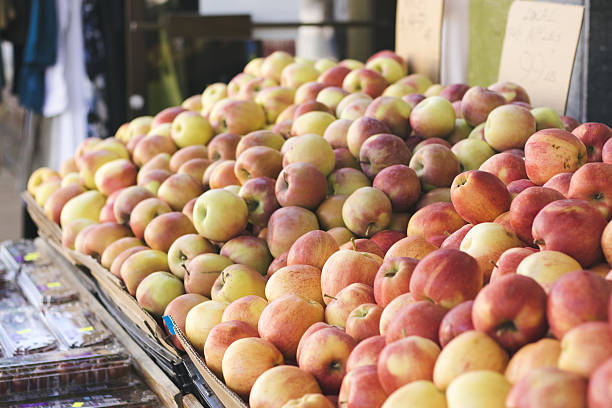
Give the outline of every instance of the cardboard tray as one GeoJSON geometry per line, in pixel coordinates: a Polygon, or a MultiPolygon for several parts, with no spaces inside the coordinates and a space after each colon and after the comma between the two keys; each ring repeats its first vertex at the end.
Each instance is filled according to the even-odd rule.
{"type": "Polygon", "coordinates": [[[196,388],[200,388],[200,393],[205,401],[208,403],[211,408],[219,408],[223,407],[230,408],[248,408],[248,404],[226,386],[223,381],[216,376],[207,366],[200,355],[196,351],[180,328],[176,325],[172,317],[168,316],[164,318],[171,332],[175,334],[194,366],[204,383],[198,383],[198,378],[194,379],[194,384],[196,388]]]}

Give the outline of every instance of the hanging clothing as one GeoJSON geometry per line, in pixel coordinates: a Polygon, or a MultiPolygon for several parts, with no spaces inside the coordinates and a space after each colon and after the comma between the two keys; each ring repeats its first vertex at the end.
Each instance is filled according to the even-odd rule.
{"type": "Polygon", "coordinates": [[[57,12],[55,0],[33,0],[30,16],[30,20],[24,52],[24,59],[18,86],[19,101],[21,105],[36,112],[42,112],[45,101],[45,72],[48,67],[54,65],[57,59],[58,30],[57,23],[57,12]]]}
{"type": "Polygon", "coordinates": [[[13,51],[12,65],[13,78],[11,90],[12,94],[17,95],[17,90],[18,86],[21,82],[21,73],[22,69],[24,52],[30,20],[32,0],[13,0],[12,5],[14,9],[14,18],[8,22],[7,26],[0,33],[3,40],[9,41],[12,45],[13,51]]]}
{"type": "Polygon", "coordinates": [[[107,74],[105,67],[106,52],[101,25],[101,5],[99,0],[83,0],[82,13],[85,62],[87,75],[92,85],[92,97],[88,106],[87,121],[87,136],[104,138],[110,135],[108,127],[109,116],[107,106],[108,102],[107,93],[107,74]]]}
{"type": "Polygon", "coordinates": [[[46,95],[42,111],[45,118],[41,124],[41,135],[39,143],[48,148],[47,157],[48,166],[57,169],[61,165],[62,161],[72,156],[77,146],[87,136],[87,109],[91,94],[91,85],[86,75],[81,10],[82,0],[56,0],[57,10],[58,34],[56,38],[57,56],[57,62],[45,71],[45,91],[46,95]]]}

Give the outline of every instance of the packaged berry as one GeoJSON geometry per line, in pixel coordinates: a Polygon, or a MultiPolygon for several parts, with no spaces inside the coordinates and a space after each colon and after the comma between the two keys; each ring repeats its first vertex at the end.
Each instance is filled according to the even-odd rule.
{"type": "Polygon", "coordinates": [[[107,343],[112,339],[112,335],[97,317],[92,313],[83,305],[79,303],[70,303],[66,304],[51,306],[44,310],[44,316],[49,326],[55,334],[67,348],[77,348],[88,347],[107,343]]]}
{"type": "Polygon", "coordinates": [[[78,350],[59,351],[42,354],[38,356],[29,355],[20,357],[7,358],[0,360],[0,403],[52,398],[66,395],[102,392],[120,387],[124,387],[136,378],[131,373],[131,357],[120,349],[114,347],[108,348],[98,347],[78,350]]]}
{"type": "Polygon", "coordinates": [[[0,340],[8,356],[18,356],[39,353],[54,350],[58,348],[58,341],[45,324],[39,311],[30,306],[26,306],[19,309],[8,309],[0,312],[0,340]]]}
{"type": "Polygon", "coordinates": [[[78,300],[79,296],[77,291],[71,287],[71,284],[66,277],[58,267],[54,265],[25,265],[18,276],[17,281],[24,294],[32,304],[40,308],[45,305],[60,304],[78,300]]]}

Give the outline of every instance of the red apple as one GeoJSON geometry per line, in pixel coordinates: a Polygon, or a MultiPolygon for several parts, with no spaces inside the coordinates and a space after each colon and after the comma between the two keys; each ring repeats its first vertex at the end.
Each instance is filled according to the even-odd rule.
{"type": "Polygon", "coordinates": [[[406,237],[406,234],[400,231],[388,229],[389,230],[384,230],[374,234],[370,240],[377,244],[382,251],[384,256],[390,247],[396,242],[406,237]]]}
{"type": "Polygon", "coordinates": [[[303,235],[294,242],[289,251],[287,258],[287,265],[311,265],[321,270],[329,257],[339,249],[337,244],[331,235],[326,232],[319,230],[314,230],[303,235]]]}
{"type": "Polygon", "coordinates": [[[377,365],[380,353],[386,344],[385,337],[381,335],[368,338],[358,343],[351,353],[346,364],[346,371],[349,372],[358,367],[370,365],[377,365]]]}
{"type": "Polygon", "coordinates": [[[421,236],[434,245],[439,246],[448,236],[462,227],[466,224],[459,214],[455,210],[452,203],[439,202],[431,204],[420,209],[411,217],[407,229],[407,236],[412,236],[416,235],[421,236]]]}
{"type": "Polygon", "coordinates": [[[241,184],[252,178],[261,177],[267,177],[274,178],[278,177],[282,169],[282,156],[280,152],[270,147],[264,146],[256,146],[248,148],[237,157],[234,168],[234,174],[241,184]]]}
{"type": "Polygon", "coordinates": [[[453,249],[440,249],[431,253],[421,260],[415,268],[410,281],[410,292],[416,300],[428,300],[449,309],[464,301],[474,299],[480,290],[483,282],[483,274],[476,260],[471,256],[459,250],[453,249]]]}
{"type": "Polygon", "coordinates": [[[490,283],[504,275],[516,273],[518,266],[523,259],[538,251],[534,248],[524,247],[526,248],[511,248],[502,253],[502,254],[497,261],[491,275],[490,283]]]}
{"type": "Polygon", "coordinates": [[[423,259],[428,254],[438,249],[436,246],[430,243],[421,236],[410,236],[400,240],[391,246],[385,255],[385,259],[393,257],[408,257],[418,259],[423,259]]]}
{"type": "Polygon", "coordinates": [[[357,239],[351,238],[349,241],[341,245],[340,245],[339,249],[344,249],[373,254],[382,258],[385,256],[382,250],[376,243],[369,239],[357,239]]]}
{"type": "Polygon", "coordinates": [[[346,362],[351,352],[358,342],[341,329],[334,327],[329,328],[322,328],[310,334],[303,341],[298,362],[301,369],[312,374],[316,378],[324,392],[333,394],[339,391],[342,380],[346,373],[346,362]]]}
{"type": "Polygon", "coordinates": [[[241,140],[241,136],[231,133],[222,133],[215,136],[209,143],[207,147],[207,158],[214,161],[221,159],[226,160],[236,160],[236,148],[241,140]]]}
{"type": "Polygon", "coordinates": [[[612,380],[612,358],[610,358],[604,362],[593,372],[588,385],[588,406],[592,408],[604,408],[609,407],[612,403],[612,390],[610,390],[610,384],[612,380]]]}
{"type": "Polygon", "coordinates": [[[275,189],[276,196],[279,203],[282,207],[293,206],[299,206],[311,209],[316,208],[323,200],[326,196],[328,187],[327,180],[324,174],[312,164],[308,163],[297,162],[286,166],[280,173],[276,182],[275,189]]]}
{"type": "Polygon", "coordinates": [[[156,217],[145,227],[144,238],[145,242],[153,249],[165,252],[167,253],[172,243],[178,238],[183,235],[197,233],[192,223],[187,216],[180,212],[169,212],[156,217]]]}
{"type": "MultiPolygon", "coordinates": [[[[561,370],[555,367],[540,367],[530,371],[525,377],[516,383],[508,395],[506,401],[507,407],[527,407],[544,406],[552,408],[563,408],[572,406],[579,407],[586,407],[586,397],[587,387],[586,380],[578,375],[561,370]]],[[[589,408],[597,406],[589,404],[589,408]]]]}
{"type": "Polygon", "coordinates": [[[530,180],[538,185],[542,185],[557,174],[565,172],[574,172],[586,162],[587,155],[585,145],[574,135],[564,130],[559,129],[549,128],[537,132],[530,137],[525,146],[525,163],[527,174],[530,180]]]}
{"type": "Polygon", "coordinates": [[[380,320],[383,308],[375,304],[369,304],[365,303],[355,308],[349,315],[346,321],[346,333],[359,342],[363,340],[380,334],[379,331],[380,320]]]}
{"type": "Polygon", "coordinates": [[[421,182],[423,191],[430,191],[436,188],[446,187],[450,187],[453,180],[460,172],[460,162],[451,150],[445,146],[438,144],[429,144],[421,148],[412,156],[409,166],[415,171],[421,182]]]}
{"type": "Polygon", "coordinates": [[[337,65],[327,69],[318,77],[317,81],[324,84],[328,86],[342,87],[343,80],[350,71],[351,73],[351,69],[345,66],[341,65],[337,65]]]}
{"type": "Polygon", "coordinates": [[[445,315],[440,324],[439,333],[439,341],[441,346],[444,347],[452,340],[459,335],[467,331],[474,330],[474,326],[472,320],[472,312],[474,301],[472,300],[468,300],[455,306],[445,315]]]}
{"type": "Polygon", "coordinates": [[[477,296],[473,306],[472,319],[475,329],[486,333],[501,344],[504,348],[511,352],[515,351],[527,343],[538,340],[546,334],[546,302],[547,296],[542,287],[532,278],[516,274],[510,274],[497,279],[492,283],[486,286],[477,296]]]}
{"type": "Polygon", "coordinates": [[[379,97],[387,86],[387,82],[383,76],[377,72],[366,68],[359,68],[348,73],[344,78],[342,84],[343,89],[349,92],[363,92],[373,98],[379,97]]]}
{"type": "Polygon", "coordinates": [[[444,307],[433,303],[429,301],[418,301],[404,307],[397,312],[388,327],[385,336],[388,345],[403,338],[415,335],[420,336],[438,343],[439,339],[438,335],[440,324],[447,311],[444,307]]]}
{"type": "Polygon", "coordinates": [[[276,299],[269,303],[261,314],[258,324],[258,330],[261,337],[269,341],[275,345],[287,359],[291,360],[295,359],[298,345],[300,339],[308,327],[315,323],[323,320],[324,314],[323,308],[318,302],[297,295],[289,294],[276,299]],[[297,320],[296,316],[301,316],[297,320]]]}
{"type": "Polygon", "coordinates": [[[362,171],[371,179],[372,179],[385,168],[395,165],[401,164],[406,165],[410,162],[411,156],[410,150],[400,138],[392,134],[377,134],[364,141],[360,149],[359,158],[362,171]]]}
{"type": "Polygon", "coordinates": [[[550,188],[555,190],[562,194],[566,198],[568,195],[571,179],[574,173],[572,172],[565,172],[563,173],[559,173],[550,178],[543,186],[544,187],[550,188]]]}
{"type": "Polygon", "coordinates": [[[428,339],[417,336],[408,336],[385,346],[380,355],[377,365],[377,372],[380,383],[385,391],[390,394],[404,385],[415,381],[422,380],[432,381],[435,362],[440,352],[440,347],[434,342],[428,339]]]}
{"type": "Polygon", "coordinates": [[[369,104],[365,112],[365,116],[373,117],[382,121],[388,125],[391,133],[403,139],[410,136],[411,130],[409,118],[412,109],[411,106],[401,99],[393,96],[379,96],[369,104]]]}
{"type": "Polygon", "coordinates": [[[508,211],[510,204],[510,194],[502,181],[494,175],[484,171],[476,170],[472,170],[460,174],[453,180],[451,188],[451,198],[454,208],[461,217],[468,222],[474,224],[491,221],[504,212],[508,211]]]}
{"type": "Polygon", "coordinates": [[[611,163],[612,165],[612,143],[609,139],[604,145],[602,149],[602,161],[606,163],[611,163]]]}
{"type": "Polygon", "coordinates": [[[148,198],[138,203],[131,212],[129,225],[136,238],[142,239],[146,228],[151,221],[159,215],[171,212],[172,210],[165,202],[157,198],[148,198]]]}
{"type": "Polygon", "coordinates": [[[513,181],[527,178],[527,173],[526,173],[524,160],[520,157],[511,153],[503,152],[494,155],[489,158],[480,166],[479,170],[490,172],[498,177],[506,185],[513,181]]]}
{"type": "Polygon", "coordinates": [[[290,249],[294,242],[301,236],[307,232],[319,229],[318,221],[315,214],[306,209],[299,207],[291,206],[281,208],[272,213],[268,223],[266,240],[271,253],[275,257],[290,249]]]}
{"type": "Polygon", "coordinates": [[[321,286],[326,304],[342,290],[353,283],[361,283],[372,286],[377,272],[382,263],[382,259],[375,255],[367,253],[348,250],[340,250],[331,255],[326,262],[322,270],[321,281],[321,286]]]}
{"type": "Polygon", "coordinates": [[[487,88],[491,90],[499,93],[505,98],[508,103],[517,102],[523,102],[528,104],[530,103],[530,99],[525,89],[519,85],[511,82],[503,81],[492,84],[487,88]]]}
{"type": "Polygon", "coordinates": [[[381,408],[384,402],[387,398],[387,394],[382,387],[378,378],[376,365],[356,367],[344,377],[339,394],[339,406],[344,406],[354,408],[381,408]],[[367,392],[362,391],[367,390],[367,392]]]}
{"type": "Polygon", "coordinates": [[[461,100],[462,114],[463,117],[470,126],[475,126],[486,121],[489,114],[493,109],[506,103],[505,97],[493,90],[487,89],[477,86],[471,88],[466,92],[461,100]]]}
{"type": "Polygon", "coordinates": [[[606,163],[587,163],[576,171],[571,178],[569,190],[567,196],[568,198],[583,199],[589,201],[594,207],[598,209],[605,218],[609,220],[612,216],[612,186],[610,182],[612,178],[612,164],[606,163]]]}
{"type": "Polygon", "coordinates": [[[570,132],[583,142],[587,150],[587,162],[598,162],[602,161],[602,150],[604,145],[612,136],[612,129],[603,123],[589,122],[578,126],[570,132]]]}
{"type": "Polygon", "coordinates": [[[555,201],[545,206],[538,212],[533,221],[532,232],[535,244],[539,246],[541,250],[550,250],[563,252],[577,260],[583,268],[587,268],[597,263],[602,257],[602,252],[600,240],[603,231],[606,225],[606,221],[598,210],[586,201],[573,199],[555,201]],[[572,234],[567,233],[572,230],[572,234]]]}
{"type": "Polygon", "coordinates": [[[453,249],[459,249],[462,241],[469,231],[473,228],[473,224],[467,224],[462,227],[448,236],[441,244],[440,248],[453,249]]]}
{"type": "Polygon", "coordinates": [[[507,184],[507,188],[511,196],[512,201],[520,192],[521,192],[530,187],[535,187],[536,185],[529,180],[527,179],[518,179],[520,180],[515,180],[507,184]]]}
{"type": "Polygon", "coordinates": [[[521,240],[529,244],[533,243],[532,229],[533,221],[540,210],[550,203],[559,200],[563,200],[564,196],[556,190],[544,187],[531,187],[526,189],[515,197],[510,206],[510,210],[509,215],[512,228],[521,240]]]}
{"type": "Polygon", "coordinates": [[[254,225],[265,227],[271,215],[275,210],[279,208],[274,189],[275,183],[273,179],[266,177],[256,177],[246,181],[241,188],[239,194],[244,200],[249,211],[248,220],[254,225]]]}
{"type": "Polygon", "coordinates": [[[610,331],[608,322],[603,321],[591,321],[576,326],[565,334],[561,342],[561,351],[558,360],[558,367],[563,370],[577,374],[587,378],[591,376],[595,370],[602,362],[612,357],[612,331],[610,331]]]}
{"type": "Polygon", "coordinates": [[[592,272],[582,270],[568,273],[557,279],[549,293],[547,315],[551,331],[558,339],[562,339],[565,334],[574,327],[588,321],[605,321],[607,317],[608,307],[612,286],[611,282],[592,272]]]}
{"type": "Polygon", "coordinates": [[[346,140],[347,146],[352,155],[358,158],[362,144],[371,136],[378,134],[387,134],[391,131],[385,123],[377,119],[370,117],[362,117],[352,122],[347,131],[346,140]]]}
{"type": "Polygon", "coordinates": [[[370,237],[376,233],[384,229],[389,225],[392,209],[390,199],[381,191],[372,187],[361,187],[352,193],[345,202],[342,209],[342,217],[345,224],[348,229],[355,234],[364,237],[370,237]]]}
{"type": "Polygon", "coordinates": [[[218,376],[222,376],[222,362],[226,349],[235,341],[244,338],[258,337],[257,329],[248,323],[237,320],[232,320],[219,323],[210,330],[205,342],[203,352],[207,367],[211,369],[218,376]]]}
{"type": "Polygon", "coordinates": [[[344,328],[349,314],[359,305],[367,303],[371,303],[375,302],[372,287],[362,283],[354,283],[349,285],[336,294],[336,296],[332,298],[324,295],[324,299],[327,300],[332,299],[328,303],[325,312],[325,321],[329,324],[344,328]]]}
{"type": "Polygon", "coordinates": [[[411,279],[414,270],[418,263],[417,259],[404,257],[392,257],[384,260],[377,273],[374,282],[374,296],[377,304],[384,308],[395,298],[405,293],[409,293],[411,279]]]}

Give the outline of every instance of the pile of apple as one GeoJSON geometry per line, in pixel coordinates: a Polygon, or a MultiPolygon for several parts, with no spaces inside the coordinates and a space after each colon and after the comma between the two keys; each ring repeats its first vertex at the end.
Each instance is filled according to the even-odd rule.
{"type": "Polygon", "coordinates": [[[488,88],[434,84],[422,74],[407,75],[406,63],[392,51],[380,51],[363,64],[357,61],[304,60],[279,52],[252,61],[229,84],[215,83],[177,107],[166,108],[154,117],[139,117],[120,127],[113,139],[87,139],[58,172],[43,167],[32,175],[27,188],[51,220],[61,225],[63,245],[94,257],[120,279],[142,307],[156,316],[171,315],[209,367],[253,407],[469,407],[612,407],[612,283],[612,130],[602,123],[580,123],[545,107],[532,108],[526,90],[513,83],[497,83],[488,88]]]}

